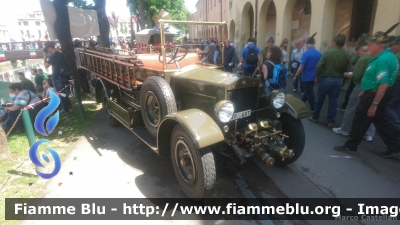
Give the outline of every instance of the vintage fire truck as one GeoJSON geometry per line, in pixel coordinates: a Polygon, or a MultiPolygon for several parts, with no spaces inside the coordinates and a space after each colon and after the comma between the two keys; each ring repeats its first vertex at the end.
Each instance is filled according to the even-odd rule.
{"type": "Polygon", "coordinates": [[[161,53],[128,55],[124,55],[96,50],[80,49],[80,65],[92,74],[90,83],[93,97],[103,105],[106,122],[112,127],[122,124],[158,155],[170,155],[177,180],[186,195],[194,199],[207,197],[211,194],[216,178],[215,155],[219,154],[239,163],[245,163],[247,157],[258,157],[265,162],[267,166],[278,165],[287,165],[297,160],[303,152],[305,141],[305,135],[301,119],[310,116],[311,112],[302,101],[282,91],[275,91],[268,95],[263,95],[260,79],[221,71],[222,66],[200,63],[198,51],[190,51],[182,46],[167,46],[163,28],[165,24],[212,25],[222,26],[222,31],[227,28],[225,22],[172,21],[167,12],[161,11],[156,18],[160,28],[161,53]]]}

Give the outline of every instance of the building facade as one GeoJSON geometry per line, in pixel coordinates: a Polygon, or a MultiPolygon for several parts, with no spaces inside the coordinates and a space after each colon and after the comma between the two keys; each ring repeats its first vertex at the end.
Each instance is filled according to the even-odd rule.
{"type": "MultiPolygon", "coordinates": [[[[400,21],[400,0],[199,0],[197,3],[197,21],[226,21],[228,29],[228,37],[235,45],[239,52],[243,49],[249,37],[256,37],[258,46],[263,49],[266,45],[266,41],[272,36],[275,40],[275,44],[279,46],[284,38],[287,38],[291,44],[289,48],[293,49],[297,40],[302,37],[307,38],[312,34],[317,33],[315,37],[316,41],[316,48],[323,52],[330,48],[332,43],[332,38],[340,32],[346,35],[347,41],[345,48],[349,53],[353,52],[356,45],[356,41],[362,33],[368,33],[371,35],[377,31],[385,31],[394,24],[400,21]]],[[[197,34],[202,38],[211,36],[220,35],[214,28],[197,26],[197,34]]],[[[391,35],[400,35],[400,26],[391,33],[391,35]]]]}
{"type": "Polygon", "coordinates": [[[47,33],[47,29],[42,12],[40,11],[34,11],[31,13],[25,14],[18,17],[15,25],[16,25],[15,37],[21,37],[16,39],[22,39],[22,37],[30,39],[33,38],[37,40],[41,37],[43,38],[46,34],[47,33]]]}
{"type": "MultiPolygon", "coordinates": [[[[194,21],[202,21],[223,22],[227,22],[229,18],[228,14],[229,14],[228,8],[229,0],[198,0],[196,4],[196,8],[197,10],[194,21]]],[[[202,26],[196,25],[198,26],[192,26],[188,29],[194,29],[193,33],[196,34],[194,38],[200,38],[204,40],[211,37],[215,38],[216,37],[220,40],[224,39],[222,33],[222,27],[218,26],[202,26]]],[[[226,28],[224,33],[224,37],[227,38],[228,34],[228,29],[226,28]]]]}
{"type": "MultiPolygon", "coordinates": [[[[385,31],[391,26],[400,20],[400,1],[396,0],[274,0],[229,0],[229,22],[228,26],[230,39],[234,40],[235,45],[242,50],[246,42],[249,37],[256,37],[258,46],[262,48],[266,46],[266,41],[270,37],[274,37],[276,45],[280,45],[281,41],[286,37],[291,44],[291,48],[295,47],[295,42],[301,37],[306,38],[315,33],[316,47],[323,52],[330,48],[332,43],[332,38],[340,32],[346,35],[347,39],[346,48],[349,52],[354,51],[356,43],[355,42],[362,33],[368,33],[371,35],[378,30],[385,31]]],[[[400,27],[391,33],[393,35],[400,35],[400,27]]]]}
{"type": "MultiPolygon", "coordinates": [[[[108,18],[110,26],[110,37],[115,38],[117,37],[117,32],[119,37],[130,37],[131,35],[131,18],[129,17],[120,17],[116,19],[116,21],[111,17],[113,16],[108,16],[108,18]],[[117,22],[117,27],[116,25],[117,22]],[[118,33],[117,31],[118,29],[118,33]]],[[[132,21],[133,30],[136,32],[137,32],[137,23],[133,20],[132,21]]]]}

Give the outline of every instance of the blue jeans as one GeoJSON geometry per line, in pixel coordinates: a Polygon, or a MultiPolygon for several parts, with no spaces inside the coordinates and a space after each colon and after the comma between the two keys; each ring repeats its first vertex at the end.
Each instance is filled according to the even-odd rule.
{"type": "Polygon", "coordinates": [[[391,98],[386,107],[386,112],[388,119],[395,131],[399,134],[400,134],[400,87],[400,81],[397,81],[392,88],[393,88],[393,94],[391,98]]]}
{"type": "MultiPolygon", "coordinates": [[[[72,109],[72,105],[70,100],[68,96],[68,94],[66,97],[62,97],[60,94],[59,98],[60,96],[61,105],[63,109],[65,112],[69,112],[70,109],[72,109]]],[[[61,79],[57,79],[57,80],[54,79],[52,80],[55,90],[58,92],[64,88],[63,81],[61,79]]],[[[66,94],[65,90],[64,90],[60,93],[62,93],[66,94]]]]}
{"type": "MultiPolygon", "coordinates": [[[[16,110],[18,111],[9,111],[6,120],[1,123],[1,125],[5,132],[7,133],[12,126],[16,120],[20,112],[20,110],[16,110]]],[[[22,118],[20,118],[18,122],[16,124],[14,128],[14,130],[21,129],[25,128],[23,126],[22,118]]]]}
{"type": "Polygon", "coordinates": [[[329,103],[327,117],[327,122],[330,123],[334,124],[337,110],[337,103],[340,93],[341,87],[342,89],[343,80],[342,78],[324,77],[323,77],[320,82],[318,89],[317,99],[315,104],[314,111],[312,117],[314,120],[318,120],[320,116],[320,113],[326,97],[328,95],[329,99],[329,103]]]}

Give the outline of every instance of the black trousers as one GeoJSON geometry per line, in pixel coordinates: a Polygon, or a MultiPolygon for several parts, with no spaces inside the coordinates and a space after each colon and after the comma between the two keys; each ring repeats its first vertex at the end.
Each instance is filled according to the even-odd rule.
{"type": "Polygon", "coordinates": [[[302,82],[304,86],[304,94],[302,98],[303,103],[308,101],[310,106],[310,110],[313,111],[314,111],[315,103],[314,86],[314,81],[309,81],[311,82],[302,82]]]}
{"type": "Polygon", "coordinates": [[[349,101],[350,96],[355,86],[355,84],[351,81],[350,80],[350,84],[347,91],[346,92],[345,100],[344,101],[341,106],[344,109],[346,109],[347,105],[349,101]]]}
{"type": "Polygon", "coordinates": [[[366,93],[360,97],[360,102],[356,109],[355,116],[354,116],[352,128],[350,132],[349,140],[344,145],[351,150],[356,151],[358,146],[361,142],[363,138],[371,123],[374,123],[376,129],[383,140],[389,151],[396,152],[400,152],[400,141],[397,139],[393,128],[389,122],[386,113],[386,106],[388,102],[391,98],[393,93],[392,89],[388,89],[377,107],[375,117],[368,117],[367,113],[372,104],[375,97],[376,93],[366,93]]]}

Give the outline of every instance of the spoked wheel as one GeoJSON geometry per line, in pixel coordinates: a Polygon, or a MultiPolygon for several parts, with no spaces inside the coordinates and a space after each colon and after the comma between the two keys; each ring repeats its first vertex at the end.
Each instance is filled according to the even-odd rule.
{"type": "Polygon", "coordinates": [[[104,89],[102,91],[102,107],[103,107],[107,122],[111,127],[115,127],[119,125],[120,124],[119,121],[114,118],[111,114],[111,107],[109,102],[110,100],[108,99],[104,89]]]}
{"type": "Polygon", "coordinates": [[[195,143],[190,135],[183,126],[178,124],[173,128],[171,138],[171,157],[174,170],[176,176],[179,184],[184,192],[189,198],[196,199],[208,197],[212,192],[216,178],[216,170],[214,156],[212,152],[209,148],[202,149],[198,149],[195,143]]]}

